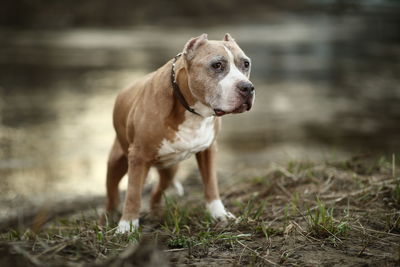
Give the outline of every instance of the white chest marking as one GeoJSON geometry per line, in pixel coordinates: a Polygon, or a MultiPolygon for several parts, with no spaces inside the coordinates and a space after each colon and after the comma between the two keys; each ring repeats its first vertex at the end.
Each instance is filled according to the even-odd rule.
{"type": "Polygon", "coordinates": [[[165,167],[175,164],[191,156],[191,155],[204,150],[212,144],[215,136],[214,128],[215,116],[201,117],[186,111],[185,114],[185,119],[183,123],[178,126],[178,130],[175,137],[172,141],[165,139],[162,140],[161,146],[158,152],[158,156],[157,165],[165,167]]]}

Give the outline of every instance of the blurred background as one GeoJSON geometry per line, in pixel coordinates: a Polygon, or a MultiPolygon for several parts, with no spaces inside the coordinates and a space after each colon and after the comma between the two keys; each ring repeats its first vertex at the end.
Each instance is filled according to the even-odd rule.
{"type": "MultiPolygon", "coordinates": [[[[82,197],[104,196],[106,160],[114,135],[111,120],[111,113],[115,97],[119,91],[143,75],[158,68],[180,51],[187,40],[204,32],[208,33],[210,39],[220,39],[228,31],[252,60],[252,79],[257,91],[256,103],[251,112],[223,117],[223,132],[219,138],[219,169],[222,179],[229,180],[232,176],[248,177],[264,171],[268,164],[296,160],[324,161],[338,159],[366,153],[378,156],[400,152],[400,0],[303,0],[281,1],[197,0],[193,1],[69,0],[16,0],[3,2],[0,11],[0,219],[18,215],[40,205],[82,197]]],[[[194,172],[194,160],[184,163],[178,175],[181,179],[194,172]]]]}

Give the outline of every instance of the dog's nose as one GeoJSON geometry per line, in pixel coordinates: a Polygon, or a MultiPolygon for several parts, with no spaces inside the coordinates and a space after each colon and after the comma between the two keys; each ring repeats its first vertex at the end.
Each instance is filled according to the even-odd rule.
{"type": "Polygon", "coordinates": [[[238,88],[241,95],[245,97],[249,97],[248,96],[253,94],[255,89],[252,83],[248,82],[242,82],[238,84],[238,88]]]}

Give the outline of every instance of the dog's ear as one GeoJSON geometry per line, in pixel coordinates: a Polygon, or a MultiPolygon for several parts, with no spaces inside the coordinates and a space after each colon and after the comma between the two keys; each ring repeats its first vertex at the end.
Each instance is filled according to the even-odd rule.
{"type": "Polygon", "coordinates": [[[207,34],[205,33],[203,33],[203,34],[197,37],[195,37],[189,40],[186,44],[184,48],[183,53],[186,58],[186,59],[191,60],[194,56],[196,49],[207,42],[208,38],[207,34]]]}
{"type": "Polygon", "coordinates": [[[230,41],[235,42],[235,41],[229,33],[226,33],[223,39],[223,41],[228,41],[229,42],[230,41]]]}

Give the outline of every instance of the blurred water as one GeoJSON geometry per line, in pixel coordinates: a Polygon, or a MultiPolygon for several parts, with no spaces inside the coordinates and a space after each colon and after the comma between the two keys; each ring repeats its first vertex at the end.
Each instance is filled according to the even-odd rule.
{"type": "MultiPolygon", "coordinates": [[[[255,108],[249,113],[224,117],[222,133],[220,137],[220,169],[222,177],[228,178],[232,174],[249,176],[251,167],[262,172],[268,162],[295,159],[321,159],[339,157],[362,152],[387,153],[400,152],[400,51],[399,18],[311,16],[301,17],[286,16],[267,23],[203,28],[164,28],[146,27],[120,30],[88,29],[61,31],[0,31],[0,217],[17,212],[23,207],[80,196],[104,194],[105,162],[114,134],[111,122],[111,111],[116,93],[139,77],[163,64],[181,50],[185,42],[191,37],[206,31],[211,39],[221,38],[225,32],[230,32],[253,61],[252,78],[257,90],[255,108]]],[[[181,178],[191,172],[195,162],[189,161],[180,172],[181,178]]]]}

